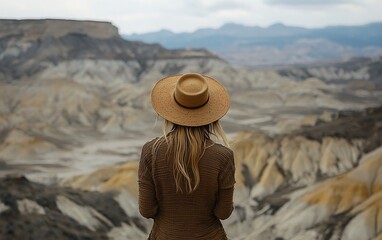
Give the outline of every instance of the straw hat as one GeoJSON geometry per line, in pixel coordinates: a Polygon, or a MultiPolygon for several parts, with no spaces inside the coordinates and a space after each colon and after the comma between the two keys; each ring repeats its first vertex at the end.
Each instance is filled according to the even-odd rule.
{"type": "Polygon", "coordinates": [[[227,91],[222,84],[213,78],[196,73],[186,73],[188,74],[169,76],[158,81],[151,91],[151,100],[154,110],[163,118],[175,124],[186,126],[200,126],[209,124],[219,119],[225,115],[229,108],[229,96],[227,91]]]}

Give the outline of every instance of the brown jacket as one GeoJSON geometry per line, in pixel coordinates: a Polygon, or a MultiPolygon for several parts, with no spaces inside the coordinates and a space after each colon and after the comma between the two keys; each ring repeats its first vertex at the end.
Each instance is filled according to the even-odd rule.
{"type": "Polygon", "coordinates": [[[219,219],[225,219],[229,217],[233,210],[233,194],[235,181],[234,177],[235,167],[233,153],[230,149],[210,141],[209,145],[199,163],[200,179],[200,183],[197,189],[190,194],[186,193],[177,193],[173,175],[171,159],[166,159],[165,155],[167,147],[165,143],[160,146],[157,154],[153,157],[153,144],[156,140],[152,140],[143,146],[139,168],[138,178],[139,190],[139,209],[142,216],[154,219],[154,224],[150,234],[149,239],[171,240],[185,239],[199,240],[227,239],[226,234],[219,219]]]}

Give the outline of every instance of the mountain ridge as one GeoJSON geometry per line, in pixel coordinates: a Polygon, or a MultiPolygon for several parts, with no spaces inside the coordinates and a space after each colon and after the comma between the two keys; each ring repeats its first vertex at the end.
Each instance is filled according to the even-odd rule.
{"type": "Polygon", "coordinates": [[[307,32],[328,30],[349,29],[359,28],[380,27],[382,26],[382,22],[372,22],[367,24],[357,25],[335,25],[317,28],[310,28],[288,25],[279,22],[270,25],[266,27],[245,25],[232,22],[228,22],[217,28],[201,28],[194,31],[188,32],[187,31],[181,32],[174,32],[168,29],[163,29],[156,31],[147,32],[138,34],[139,33],[125,34],[121,33],[121,35],[125,37],[138,36],[142,37],[152,35],[152,34],[163,33],[175,35],[191,35],[197,33],[209,31],[212,33],[220,32],[231,33],[226,30],[235,30],[237,31],[234,33],[242,33],[237,30],[254,30],[260,31],[275,30],[275,29],[280,30],[280,29],[285,30],[285,29],[290,30],[294,30],[297,32],[307,32]]]}
{"type": "Polygon", "coordinates": [[[195,48],[205,48],[211,51],[232,63],[245,66],[265,66],[303,64],[326,60],[341,59],[360,56],[373,56],[382,55],[382,22],[369,23],[369,24],[354,26],[333,26],[321,28],[308,28],[289,26],[279,23],[274,24],[264,28],[256,26],[248,26],[232,23],[228,23],[218,28],[205,28],[197,30],[193,32],[186,32],[176,33],[166,30],[141,34],[122,35],[125,39],[136,40],[152,43],[158,43],[167,48],[172,49],[188,47],[195,48]]]}
{"type": "MultiPolygon", "coordinates": [[[[0,81],[13,81],[28,78],[38,77],[44,70],[52,66],[56,66],[64,62],[76,60],[89,60],[93,61],[110,60],[118,61],[123,64],[130,61],[137,72],[144,71],[147,65],[147,61],[155,59],[198,58],[212,58],[216,59],[217,57],[203,49],[184,50],[168,50],[157,44],[147,44],[136,41],[129,41],[121,38],[116,27],[110,23],[106,22],[65,20],[55,19],[43,19],[41,20],[0,20],[0,81]]],[[[130,80],[134,81],[134,77],[130,80]]]]}
{"type": "Polygon", "coordinates": [[[24,38],[33,39],[49,37],[60,37],[70,33],[84,34],[92,37],[104,39],[115,37],[119,36],[118,28],[110,22],[103,21],[81,20],[52,19],[0,19],[0,38],[11,37],[17,35],[22,35],[24,38]]]}

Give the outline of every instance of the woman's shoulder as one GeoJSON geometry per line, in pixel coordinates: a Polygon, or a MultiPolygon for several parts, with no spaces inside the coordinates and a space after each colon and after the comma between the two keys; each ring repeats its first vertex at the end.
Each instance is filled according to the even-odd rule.
{"type": "Polygon", "coordinates": [[[151,153],[154,145],[155,143],[159,138],[160,137],[155,137],[157,138],[154,138],[148,141],[143,145],[142,149],[142,153],[151,153]]]}
{"type": "Polygon", "coordinates": [[[163,143],[161,142],[165,142],[165,138],[162,136],[158,137],[156,137],[148,141],[143,145],[146,146],[152,146],[156,144],[158,142],[163,143]]]}
{"type": "Polygon", "coordinates": [[[154,144],[159,138],[160,137],[156,137],[146,142],[143,146],[143,148],[153,146],[151,145],[155,145],[154,144]]]}
{"type": "Polygon", "coordinates": [[[215,153],[220,155],[226,159],[233,159],[233,152],[230,148],[219,143],[215,143],[211,146],[211,150],[215,152],[215,153]]]}

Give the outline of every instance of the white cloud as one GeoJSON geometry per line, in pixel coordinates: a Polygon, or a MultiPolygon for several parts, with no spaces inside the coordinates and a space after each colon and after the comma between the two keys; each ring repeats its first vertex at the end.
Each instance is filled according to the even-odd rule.
{"type": "Polygon", "coordinates": [[[81,18],[85,15],[91,17],[90,7],[91,1],[89,0],[84,0],[78,1],[74,0],[56,1],[34,0],[29,1],[25,0],[12,1],[0,0],[0,17],[3,18],[81,18]]]}
{"type": "Polygon", "coordinates": [[[357,3],[360,1],[358,0],[263,0],[267,3],[270,4],[289,5],[294,5],[292,6],[298,5],[307,6],[311,5],[315,6],[320,5],[329,5],[348,4],[352,4],[357,3]]]}
{"type": "Polygon", "coordinates": [[[54,0],[47,1],[43,0],[20,0],[14,1],[0,0],[0,18],[58,18],[79,19],[100,20],[113,22],[119,28],[121,33],[145,32],[166,29],[178,32],[183,31],[192,31],[199,28],[212,27],[218,27],[228,22],[232,22],[250,25],[267,26],[276,22],[280,22],[291,25],[310,27],[317,27],[329,25],[356,24],[362,24],[374,21],[382,21],[382,15],[380,11],[382,4],[382,0],[251,0],[184,0],[180,1],[166,0],[54,0]]]}

